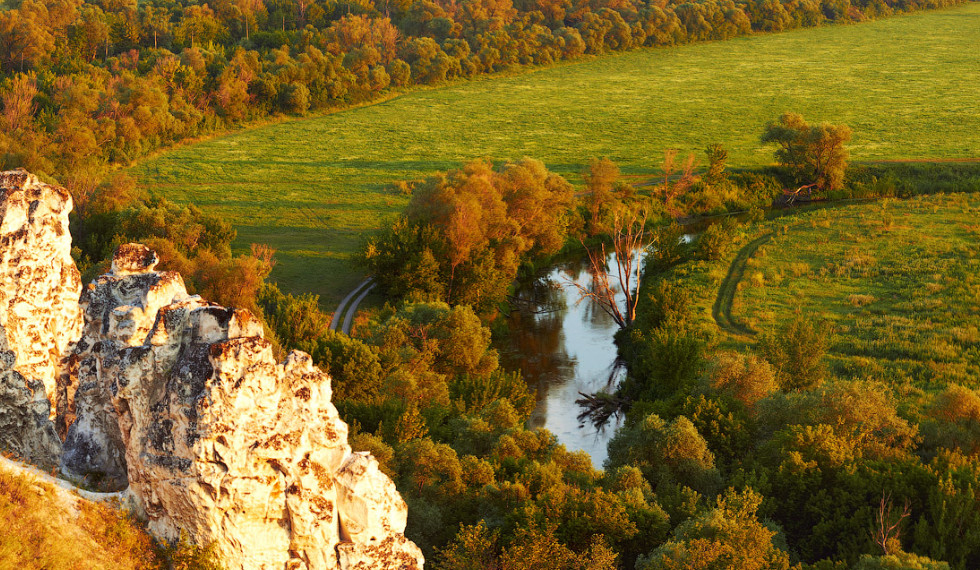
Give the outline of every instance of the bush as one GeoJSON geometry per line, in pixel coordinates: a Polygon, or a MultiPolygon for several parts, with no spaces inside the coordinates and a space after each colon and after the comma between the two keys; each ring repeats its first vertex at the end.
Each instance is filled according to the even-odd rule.
{"type": "Polygon", "coordinates": [[[654,414],[650,414],[635,425],[621,428],[610,442],[608,447],[609,455],[604,467],[609,470],[626,465],[636,466],[641,470],[648,481],[657,486],[679,483],[690,487],[700,492],[716,491],[721,479],[714,463],[714,457],[705,440],[687,417],[681,415],[669,422],[654,414]]]}
{"type": "Polygon", "coordinates": [[[630,364],[630,374],[619,391],[634,400],[651,400],[669,396],[686,386],[693,384],[702,371],[707,342],[692,326],[670,319],[646,333],[636,328],[630,330],[622,348],[622,354],[630,364]]]}
{"type": "Polygon", "coordinates": [[[721,259],[729,253],[734,245],[734,224],[729,218],[723,222],[717,223],[711,225],[702,233],[698,239],[696,247],[696,258],[703,260],[712,261],[721,259]]]}
{"type": "Polygon", "coordinates": [[[760,353],[775,369],[777,384],[785,391],[810,389],[819,384],[827,372],[823,360],[828,347],[831,329],[829,324],[823,321],[816,321],[811,318],[800,315],[778,330],[761,335],[757,348],[760,353]]]}
{"type": "Polygon", "coordinates": [[[304,115],[310,107],[310,92],[305,84],[298,82],[291,82],[281,88],[279,93],[280,107],[285,113],[304,115]]]}
{"type": "Polygon", "coordinates": [[[707,378],[708,383],[711,388],[740,402],[750,409],[759,401],[778,389],[775,372],[769,362],[754,355],[747,355],[731,352],[722,352],[717,354],[711,365],[707,378]]]}

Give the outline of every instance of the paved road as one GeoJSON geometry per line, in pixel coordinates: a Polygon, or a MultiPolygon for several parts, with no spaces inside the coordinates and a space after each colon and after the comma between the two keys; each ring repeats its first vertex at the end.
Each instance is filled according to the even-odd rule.
{"type": "Polygon", "coordinates": [[[363,289],[359,296],[353,301],[347,310],[343,323],[341,332],[349,335],[357,309],[362,300],[376,287],[376,283],[371,283],[370,285],[363,289]]]}

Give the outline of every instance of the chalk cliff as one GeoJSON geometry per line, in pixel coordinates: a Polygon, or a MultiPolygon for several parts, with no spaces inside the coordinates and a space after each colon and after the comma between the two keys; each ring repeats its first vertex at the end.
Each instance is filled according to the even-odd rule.
{"type": "Polygon", "coordinates": [[[61,445],[51,422],[58,378],[67,374],[69,356],[74,341],[78,339],[82,320],[78,302],[81,287],[79,274],[70,256],[71,238],[68,229],[68,214],[72,207],[71,197],[65,189],[39,182],[36,177],[21,169],[0,173],[0,409],[7,411],[0,413],[0,445],[24,457],[43,464],[56,464],[61,445]]]}
{"type": "MultiPolygon", "coordinates": [[[[179,274],[155,271],[156,254],[135,243],[119,247],[111,271],[84,288],[79,306],[78,274],[67,255],[70,245],[61,245],[67,265],[33,263],[27,288],[12,280],[17,271],[0,273],[0,325],[6,325],[25,312],[6,299],[28,299],[36,293],[42,301],[30,306],[31,315],[48,328],[20,323],[17,331],[47,331],[52,338],[47,361],[27,351],[41,332],[0,335],[0,422],[23,417],[23,434],[45,433],[57,448],[61,445],[48,418],[48,398],[56,401],[57,420],[65,438],[61,464],[65,472],[102,481],[117,489],[127,485],[148,519],[148,527],[154,535],[171,540],[183,534],[200,544],[211,544],[228,569],[365,569],[422,568],[422,552],[403,536],[408,509],[391,482],[368,453],[352,453],[347,441],[347,428],[331,402],[330,378],[304,353],[294,351],[278,363],[260,322],[247,311],[221,307],[188,294],[179,274]],[[4,385],[22,382],[24,390],[5,400],[4,385]],[[75,299],[52,308],[74,285],[75,299]],[[43,292],[36,283],[48,283],[52,290],[43,292]]],[[[64,191],[47,190],[62,197],[61,209],[39,230],[0,216],[0,227],[18,226],[18,235],[41,231],[46,240],[57,225],[65,236],[70,199],[64,191]]],[[[3,259],[27,259],[28,252],[14,252],[42,239],[22,236],[3,249],[3,259]]]]}
{"type": "Polygon", "coordinates": [[[153,251],[139,244],[126,244],[118,248],[109,273],[99,276],[82,291],[80,302],[84,317],[84,327],[72,353],[70,374],[63,376],[58,388],[58,423],[65,436],[61,470],[74,478],[81,478],[110,491],[123,489],[128,485],[124,443],[118,427],[118,415],[112,403],[110,391],[114,377],[104,372],[102,367],[124,348],[143,345],[162,307],[189,297],[180,274],[152,271],[159,259],[153,251]]]}

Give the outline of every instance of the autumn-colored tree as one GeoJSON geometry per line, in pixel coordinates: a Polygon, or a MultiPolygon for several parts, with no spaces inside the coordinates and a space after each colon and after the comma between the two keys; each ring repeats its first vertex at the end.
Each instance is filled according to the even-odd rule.
{"type": "Polygon", "coordinates": [[[36,77],[33,73],[28,74],[18,73],[9,82],[9,86],[2,92],[3,113],[4,125],[6,129],[15,130],[26,127],[32,122],[37,108],[35,100],[38,94],[36,77]]]}
{"type": "Polygon", "coordinates": [[[721,352],[715,356],[710,366],[707,377],[707,382],[712,389],[727,395],[740,402],[750,409],[759,401],[778,389],[774,372],[771,365],[765,360],[755,355],[744,355],[732,352],[721,352]]]}
{"type": "Polygon", "coordinates": [[[619,167],[609,159],[591,159],[588,171],[582,173],[586,186],[586,193],[583,201],[588,213],[588,234],[594,236],[606,232],[608,228],[610,209],[616,200],[613,191],[619,180],[619,167]]]}
{"type": "Polygon", "coordinates": [[[359,255],[386,290],[402,292],[421,291],[428,298],[437,293],[452,304],[471,304],[486,312],[501,299],[524,257],[556,252],[563,245],[571,218],[569,211],[573,198],[571,186],[562,178],[549,172],[539,161],[525,159],[495,170],[489,161],[472,161],[459,170],[438,174],[417,185],[406,213],[406,219],[367,244],[359,255]],[[419,278],[419,270],[433,281],[427,285],[419,278]],[[394,248],[403,253],[394,256],[394,248]]]}
{"type": "Polygon", "coordinates": [[[851,139],[851,131],[848,126],[825,123],[810,125],[798,113],[784,113],[777,121],[768,123],[762,136],[762,143],[777,143],[776,158],[779,163],[789,168],[797,183],[801,185],[814,185],[818,189],[824,191],[836,190],[842,187],[849,154],[845,144],[851,139]]]}

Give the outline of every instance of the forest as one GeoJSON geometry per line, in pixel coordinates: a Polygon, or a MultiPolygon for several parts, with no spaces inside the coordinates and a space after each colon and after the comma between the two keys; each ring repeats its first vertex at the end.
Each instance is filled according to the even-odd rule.
{"type": "MultiPolygon", "coordinates": [[[[0,155],[4,169],[20,166],[61,183],[71,191],[76,205],[76,259],[90,277],[121,240],[151,237],[169,239],[167,259],[181,257],[183,273],[238,275],[249,283],[272,270],[261,256],[233,261],[228,250],[173,238],[159,224],[128,234],[115,220],[117,211],[130,218],[141,215],[163,220],[172,215],[195,217],[141,195],[133,181],[115,170],[164,147],[247,123],[359,104],[406,88],[644,46],[666,46],[833,23],[847,23],[921,9],[947,6],[947,2],[824,2],[570,3],[481,3],[387,2],[383,5],[325,2],[103,3],[25,1],[0,12],[0,99],[3,109],[0,155]],[[198,259],[199,248],[212,254],[198,259]]],[[[216,287],[201,289],[214,295],[216,287]]]]}
{"type": "Polygon", "coordinates": [[[430,567],[439,569],[980,568],[980,361],[977,322],[980,275],[977,222],[980,169],[976,163],[848,164],[849,127],[777,112],[757,133],[774,157],[769,168],[733,169],[720,142],[689,158],[667,150],[655,181],[638,187],[610,159],[585,157],[580,187],[536,159],[478,159],[422,179],[395,182],[409,204],[390,228],[364,239],[355,263],[376,278],[387,302],[358,324],[354,337],[332,331],[317,295],[288,293],[267,279],[276,262],[273,249],[260,245],[233,256],[236,228],[211,211],[149,193],[120,168],[175,144],[234,128],[357,105],[413,88],[646,46],[668,46],[828,24],[843,24],[954,4],[940,0],[566,1],[217,1],[213,2],[24,0],[0,11],[0,53],[3,167],[23,167],[66,185],[75,200],[73,253],[86,280],[103,271],[116,245],[137,240],[157,250],[164,268],[182,272],[192,292],[258,314],[279,351],[302,349],[333,377],[334,399],[357,450],[371,451],[409,504],[408,537],[422,547],[430,567]],[[496,345],[512,285],[566,253],[589,255],[592,272],[607,283],[585,293],[619,315],[615,341],[628,373],[616,390],[583,395],[583,417],[593,422],[623,417],[602,470],[583,452],[568,451],[549,431],[526,427],[536,399],[518,371],[503,368],[496,345]],[[935,236],[934,252],[910,271],[901,257],[923,235],[935,236]],[[801,202],[868,201],[859,205],[769,210],[791,197],[801,202]],[[688,243],[677,222],[721,214],[688,243]],[[649,247],[645,260],[623,267],[638,242],[649,247]],[[635,288],[616,271],[643,277],[635,288]],[[604,265],[613,250],[621,263],[604,265]],[[975,318],[960,320],[953,306],[975,318]]]}

